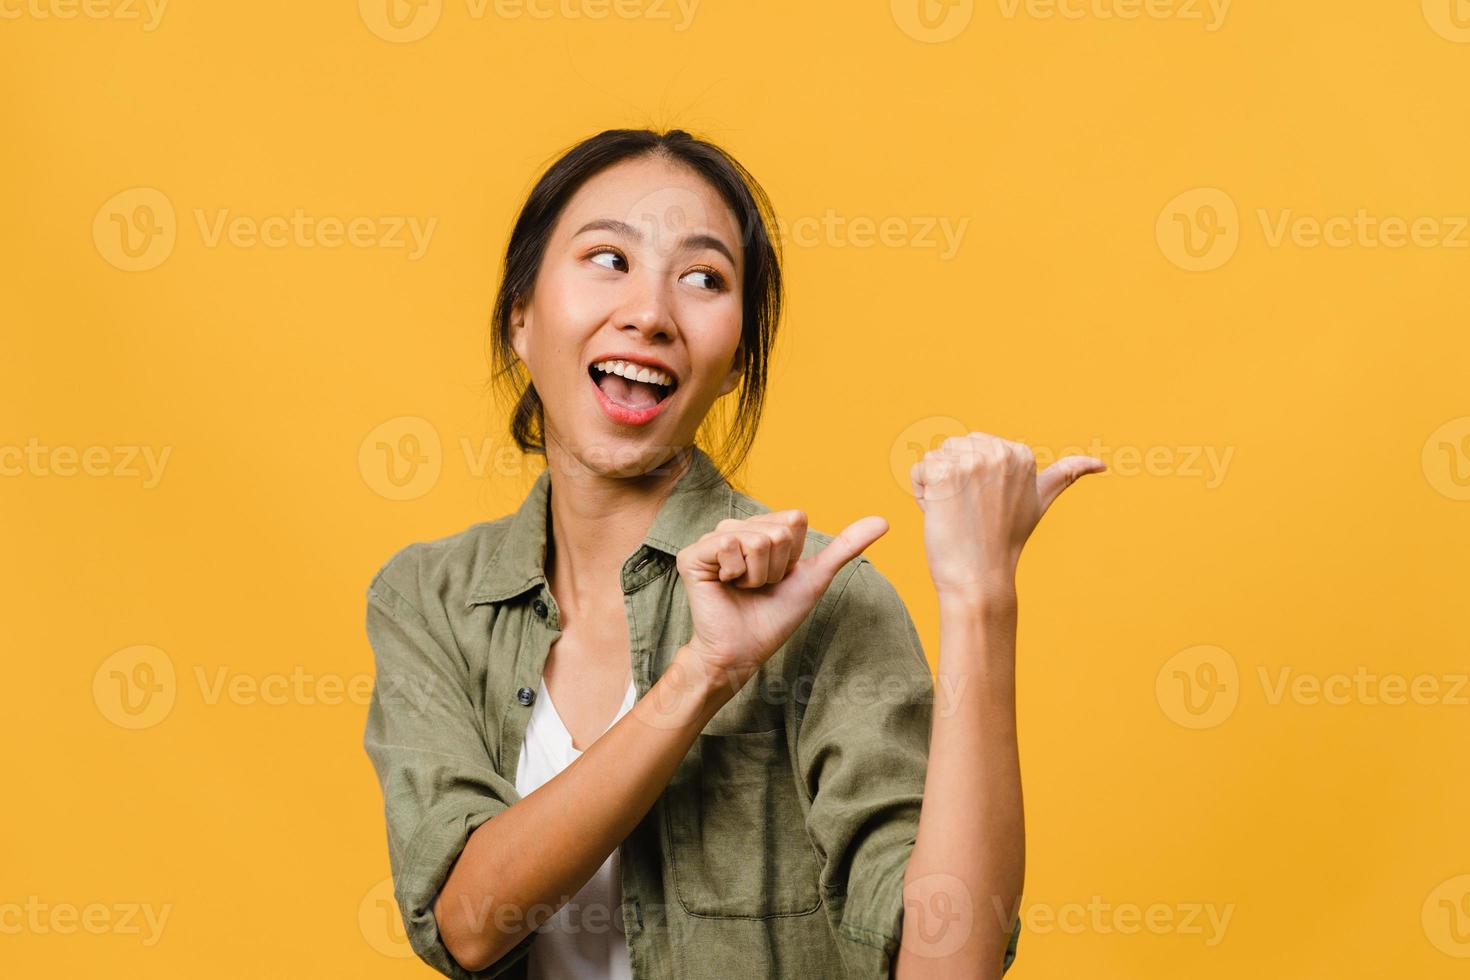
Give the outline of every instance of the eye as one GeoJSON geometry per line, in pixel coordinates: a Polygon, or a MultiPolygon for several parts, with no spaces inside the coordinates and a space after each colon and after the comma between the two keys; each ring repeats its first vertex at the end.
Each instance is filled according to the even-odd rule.
{"type": "Polygon", "coordinates": [[[587,258],[604,267],[617,271],[626,271],[627,262],[625,257],[616,249],[609,247],[602,247],[589,254],[587,258]],[[599,257],[610,257],[614,263],[622,262],[622,267],[612,264],[597,262],[599,257]]]}
{"type": "Polygon", "coordinates": [[[697,268],[687,273],[685,278],[692,276],[703,276],[709,284],[702,288],[717,291],[725,288],[725,282],[724,277],[714,270],[706,268],[697,268]]]}

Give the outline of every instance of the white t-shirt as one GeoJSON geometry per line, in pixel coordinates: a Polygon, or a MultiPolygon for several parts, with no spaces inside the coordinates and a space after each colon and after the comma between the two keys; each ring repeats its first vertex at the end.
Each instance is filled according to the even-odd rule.
{"type": "MultiPolygon", "coordinates": [[[[529,953],[528,975],[531,980],[632,980],[621,910],[622,899],[618,849],[614,849],[606,861],[576,896],[541,927],[529,953]]],[[[574,748],[572,737],[557,713],[543,678],[538,689],[520,755],[516,779],[517,792],[524,797],[556,776],[583,752],[574,748]]],[[[636,688],[630,678],[628,689],[614,723],[631,709],[636,699],[636,688]]]]}

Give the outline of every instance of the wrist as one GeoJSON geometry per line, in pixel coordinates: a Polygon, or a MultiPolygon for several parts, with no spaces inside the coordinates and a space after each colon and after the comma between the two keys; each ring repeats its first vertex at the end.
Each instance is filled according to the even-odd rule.
{"type": "Polygon", "coordinates": [[[661,682],[667,682],[673,695],[691,705],[697,706],[699,713],[705,715],[706,720],[732,699],[744,680],[716,667],[696,649],[692,642],[681,647],[675,654],[661,682]]]}
{"type": "Polygon", "coordinates": [[[999,572],[961,586],[935,587],[941,613],[949,612],[960,615],[977,617],[986,620],[1014,617],[1018,609],[1018,594],[1013,573],[999,572]]]}

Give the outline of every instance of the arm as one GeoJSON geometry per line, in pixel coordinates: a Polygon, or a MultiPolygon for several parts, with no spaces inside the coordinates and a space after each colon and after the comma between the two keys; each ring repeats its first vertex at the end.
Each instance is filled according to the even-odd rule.
{"type": "Polygon", "coordinates": [[[417,593],[416,553],[412,545],[384,567],[369,586],[366,626],[378,668],[363,741],[382,786],[395,894],[410,945],[418,956],[442,974],[464,980],[473,972],[499,976],[520,959],[508,954],[539,925],[517,911],[542,903],[558,908],[579,890],[652,804],[704,724],[732,692],[711,686],[682,650],[656,685],[603,737],[566,770],[524,799],[495,769],[469,692],[475,681],[444,617],[407,599],[417,593]]]}
{"type": "Polygon", "coordinates": [[[940,606],[940,656],[937,701],[918,834],[905,875],[905,908],[909,910],[895,967],[895,980],[935,980],[952,977],[998,980],[1013,960],[1024,871],[1024,825],[1016,730],[1015,685],[1016,598],[1015,573],[1024,544],[1051,503],[1080,476],[1106,468],[1099,459],[1075,456],[1063,458],[1038,476],[1030,448],[981,433],[949,439],[912,468],[915,495],[924,514],[926,551],[940,606]]]}
{"type": "Polygon", "coordinates": [[[567,769],[524,799],[495,769],[470,691],[476,682],[442,611],[407,599],[418,592],[415,548],[406,549],[379,571],[368,591],[367,632],[375,654],[377,674],[363,741],[383,788],[395,893],[410,944],[420,958],[446,976],[467,980],[470,970],[497,977],[519,960],[541,922],[527,919],[534,905],[564,905],[636,825],[663,790],[705,724],[793,631],[822,594],[839,567],[887,529],[879,518],[860,520],[818,554],[800,558],[806,519],[797,511],[728,523],[679,552],[678,563],[690,604],[695,634],[644,698],[567,769]]]}
{"type": "Polygon", "coordinates": [[[991,979],[1001,976],[1006,966],[1024,877],[1024,822],[1016,730],[1014,660],[1016,603],[1002,594],[978,603],[962,597],[940,599],[940,660],[932,735],[918,835],[903,881],[907,919],[894,975],[897,980],[948,976],[991,979]]]}
{"type": "Polygon", "coordinates": [[[473,973],[490,967],[545,921],[544,917],[532,921],[524,911],[539,906],[553,914],[589,881],[612,851],[630,834],[662,792],[707,722],[734,692],[696,668],[685,647],[645,697],[561,773],[478,828],[469,839],[433,909],[446,946],[460,965],[473,973]]]}
{"type": "Polygon", "coordinates": [[[436,915],[457,960],[474,968],[492,964],[540,923],[517,922],[514,928],[486,928],[489,889],[494,886],[493,904],[522,910],[540,902],[559,908],[586,882],[659,797],[704,726],[799,625],[841,567],[886,530],[886,522],[870,517],[855,523],[821,551],[804,559],[805,516],[795,510],[727,521],[680,552],[676,561],[690,604],[695,633],[657,684],[627,715],[561,774],[474,833],[436,905],[436,915]]]}

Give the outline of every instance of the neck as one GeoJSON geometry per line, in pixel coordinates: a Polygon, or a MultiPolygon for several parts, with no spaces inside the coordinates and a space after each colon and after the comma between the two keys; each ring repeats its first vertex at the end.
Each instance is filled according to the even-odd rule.
{"type": "Polygon", "coordinates": [[[547,575],[563,611],[573,614],[587,596],[597,593],[599,583],[620,583],[622,565],[643,540],[671,490],[692,463],[691,450],[681,450],[649,472],[633,476],[608,476],[587,468],[575,455],[548,441],[547,460],[551,472],[550,519],[547,575]]]}

